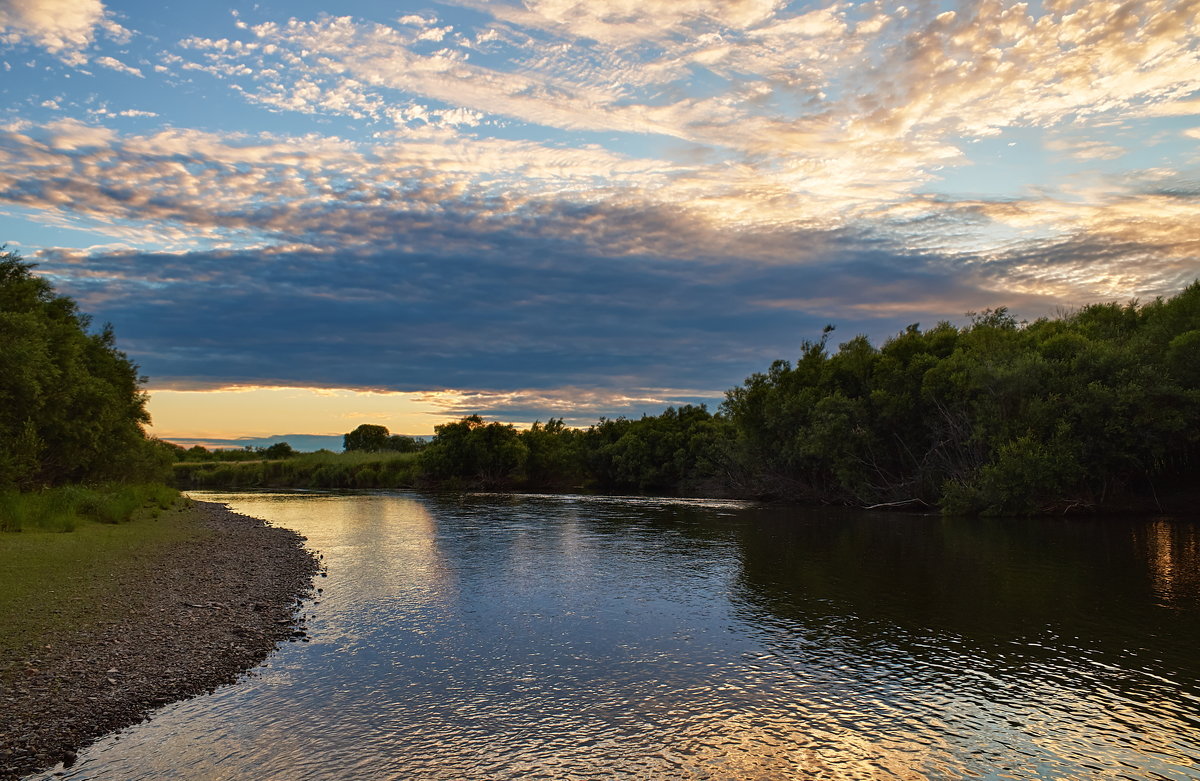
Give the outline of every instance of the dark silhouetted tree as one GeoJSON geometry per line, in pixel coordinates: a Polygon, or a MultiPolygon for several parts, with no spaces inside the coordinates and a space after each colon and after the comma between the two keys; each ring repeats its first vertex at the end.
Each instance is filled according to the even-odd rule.
{"type": "Polygon", "coordinates": [[[262,456],[267,459],[284,459],[289,458],[297,454],[297,453],[287,441],[280,441],[272,444],[262,450],[262,456]]]}
{"type": "Polygon", "coordinates": [[[357,451],[376,452],[388,449],[389,437],[389,430],[384,426],[373,424],[363,424],[343,436],[343,450],[348,451],[357,451]]]}

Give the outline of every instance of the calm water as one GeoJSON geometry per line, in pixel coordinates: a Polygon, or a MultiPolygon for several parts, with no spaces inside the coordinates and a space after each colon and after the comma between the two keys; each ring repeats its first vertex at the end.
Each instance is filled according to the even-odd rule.
{"type": "Polygon", "coordinates": [[[68,778],[151,779],[922,778],[1200,778],[1200,524],[1188,521],[947,521],[937,518],[831,513],[714,502],[537,496],[442,499],[410,494],[309,495],[196,494],[304,533],[329,567],[318,599],[305,607],[313,642],[287,644],[250,678],[206,696],[166,707],[149,722],[98,743],[64,774],[68,778]]]}

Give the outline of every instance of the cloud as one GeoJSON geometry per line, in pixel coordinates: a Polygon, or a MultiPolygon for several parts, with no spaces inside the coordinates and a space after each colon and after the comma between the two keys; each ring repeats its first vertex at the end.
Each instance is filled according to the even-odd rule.
{"type": "Polygon", "coordinates": [[[0,41],[11,44],[28,42],[41,47],[71,64],[80,65],[87,60],[81,52],[92,43],[99,29],[119,40],[128,39],[129,32],[108,17],[101,0],[0,0],[0,41]]]}
{"type": "MultiPolygon", "coordinates": [[[[605,413],[622,403],[657,406],[716,393],[777,357],[790,357],[830,319],[881,338],[905,325],[1003,304],[1034,317],[1062,304],[1171,293],[1194,276],[1199,256],[1195,159],[1171,153],[1196,134],[1161,119],[1196,114],[1200,32],[1195,0],[1025,5],[975,0],[955,4],[785,4],[769,0],[583,3],[572,0],[531,0],[525,3],[473,3],[475,28],[421,14],[386,24],[347,17],[238,21],[231,37],[189,37],[160,61],[172,73],[209,82],[308,131],[222,133],[166,125],[139,133],[71,119],[46,124],[16,123],[0,130],[0,204],[54,226],[87,229],[118,245],[162,248],[161,253],[110,248],[42,253],[43,270],[117,331],[155,381],[187,387],[227,383],[328,384],[434,393],[454,412],[500,410],[513,417],[551,409],[569,418],[605,413]],[[987,169],[984,149],[1019,141],[1044,149],[1058,174],[992,199],[938,194],[939,180],[951,170],[987,169]],[[1170,159],[1154,170],[1141,130],[1156,119],[1170,159]]],[[[92,102],[94,116],[146,116],[92,102]]]]}
{"type": "Polygon", "coordinates": [[[564,32],[570,35],[612,45],[621,45],[661,38],[699,25],[708,28],[745,29],[762,23],[773,17],[785,4],[777,0],[613,0],[603,3],[595,3],[584,0],[532,0],[519,6],[507,3],[472,3],[475,7],[488,11],[500,20],[564,32]]]}
{"type": "Polygon", "coordinates": [[[1064,152],[1080,160],[1111,160],[1120,158],[1130,151],[1116,144],[1094,140],[1072,139],[1061,139],[1049,142],[1046,146],[1050,150],[1064,152]]]}
{"type": "Polygon", "coordinates": [[[104,8],[100,0],[3,0],[0,4],[0,26],[12,42],[16,39],[28,39],[54,53],[84,48],[93,40],[96,27],[100,25],[104,17],[104,8]]]}
{"type": "Polygon", "coordinates": [[[93,62],[98,65],[115,71],[135,76],[139,78],[144,78],[144,74],[139,69],[129,66],[110,56],[102,56],[94,59],[93,62]]]}
{"type": "Polygon", "coordinates": [[[343,435],[289,434],[281,434],[276,436],[223,438],[215,437],[178,437],[169,435],[165,437],[168,441],[186,448],[198,445],[210,449],[242,449],[248,447],[268,447],[279,442],[286,442],[299,452],[310,452],[322,449],[342,451],[343,435]]]}
{"type": "MultiPolygon", "coordinates": [[[[1157,294],[1190,281],[1200,249],[1194,236],[1200,205],[1185,176],[1165,171],[1113,178],[1063,197],[1043,196],[997,201],[914,198],[876,206],[874,215],[841,208],[827,215],[776,217],[797,199],[726,166],[727,181],[716,185],[703,167],[621,156],[597,147],[572,148],[512,140],[471,138],[452,128],[380,133],[368,143],[327,136],[229,135],[171,129],[132,135],[66,118],[38,128],[23,124],[0,132],[0,200],[43,215],[46,222],[91,228],[132,246],[153,244],[188,252],[199,244],[244,249],[262,259],[342,252],[373,257],[389,251],[402,266],[408,257],[493,259],[515,253],[578,257],[577,263],[627,270],[641,263],[678,263],[680,271],[728,262],[809,269],[872,249],[945,258],[942,273],[974,279],[965,289],[1034,295],[1055,294],[1072,301],[1157,294]],[[1105,241],[1108,252],[1069,253],[1105,241]]],[[[927,311],[939,298],[871,298],[887,285],[839,279],[864,297],[849,310],[863,316],[927,311]]],[[[986,297],[958,292],[959,310],[989,305],[986,297]]],[[[762,302],[810,300],[821,296],[781,294],[774,287],[762,302]]],[[[819,196],[828,207],[852,196],[827,192],[819,196]]],[[[832,311],[825,303],[810,311],[832,311]]]]}
{"type": "MultiPolygon", "coordinates": [[[[666,176],[630,196],[674,204],[731,226],[828,226],[878,220],[937,204],[926,196],[944,169],[971,165],[971,141],[1013,129],[1105,128],[1123,120],[1171,115],[1187,110],[1200,83],[1200,27],[1193,0],[1159,0],[1041,8],[977,0],[945,12],[930,5],[836,4],[798,9],[773,0],[585,3],[568,0],[542,0],[526,3],[463,3],[493,17],[486,29],[444,35],[436,42],[421,38],[437,21],[405,17],[399,26],[329,16],[249,25],[244,39],[190,38],[184,44],[195,60],[187,66],[229,80],[244,98],[275,110],[340,116],[410,129],[429,126],[479,129],[462,144],[486,146],[486,128],[499,122],[576,134],[625,135],[634,142],[606,141],[615,152],[654,138],[655,149],[693,150],[692,162],[679,153],[652,162],[666,176]],[[471,57],[481,45],[493,56],[485,61],[471,57]]],[[[1090,164],[1118,159],[1135,146],[1133,140],[1076,140],[1069,153],[1090,164]]]]}
{"type": "Polygon", "coordinates": [[[790,243],[800,249],[815,239],[829,248],[822,264],[755,264],[734,255],[710,259],[594,256],[586,253],[586,244],[514,233],[492,237],[495,247],[487,254],[409,253],[394,249],[257,251],[156,254],[134,252],[42,253],[39,268],[99,319],[113,322],[122,343],[157,387],[207,387],[215,384],[330,386],[434,393],[448,412],[482,411],[518,419],[556,414],[575,420],[634,409],[654,412],[666,404],[719,399],[721,392],[778,357],[795,358],[805,338],[814,338],[831,318],[847,338],[860,331],[882,339],[914,321],[961,317],[965,307],[1008,305],[1034,316],[1050,311],[1056,302],[1031,294],[999,293],[981,287],[982,273],[948,273],[947,258],[905,254],[856,237],[791,236],[790,243]]]}
{"type": "MultiPolygon", "coordinates": [[[[1196,260],[1197,204],[1180,173],[1152,172],[1107,179],[1087,190],[1000,201],[951,201],[923,196],[874,203],[870,209],[849,208],[854,187],[801,197],[725,165],[723,183],[703,166],[619,155],[597,147],[570,148],[513,140],[472,138],[448,127],[380,134],[367,143],[327,136],[225,135],[173,128],[144,134],[122,134],[110,128],[65,118],[40,128],[22,126],[0,131],[0,199],[66,224],[83,225],[134,245],[151,241],[185,250],[207,241],[242,247],[298,247],[456,255],[473,251],[483,256],[506,251],[513,237],[568,244],[591,257],[740,258],[747,262],[807,265],[838,254],[847,229],[901,247],[924,247],[940,253],[1012,254],[1024,243],[1069,242],[1084,234],[1117,242],[1147,278],[1196,260]],[[990,246],[978,236],[1004,235],[990,246]]],[[[1075,282],[1077,292],[1108,295],[1122,292],[1112,284],[1081,268],[1075,282]]]]}

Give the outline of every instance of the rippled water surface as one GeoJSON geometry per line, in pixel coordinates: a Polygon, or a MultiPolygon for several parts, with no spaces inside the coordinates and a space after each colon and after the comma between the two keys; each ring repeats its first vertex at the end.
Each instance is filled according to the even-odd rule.
{"type": "Polygon", "coordinates": [[[545,496],[438,498],[412,494],[307,494],[196,494],[304,533],[329,567],[317,599],[306,606],[312,642],[288,644],[244,682],[159,710],[151,721],[97,743],[63,774],[69,778],[153,779],[918,778],[1200,778],[1200,526],[1191,521],[951,521],[928,517],[846,514],[712,502],[545,496]]]}

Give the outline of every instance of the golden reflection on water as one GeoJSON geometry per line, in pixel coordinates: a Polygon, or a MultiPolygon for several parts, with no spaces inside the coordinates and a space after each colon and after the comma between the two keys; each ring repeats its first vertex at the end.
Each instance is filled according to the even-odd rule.
{"type": "Polygon", "coordinates": [[[1133,530],[1134,543],[1146,548],[1153,588],[1164,606],[1175,607],[1200,600],[1200,530],[1193,524],[1183,525],[1160,519],[1133,530]]]}
{"type": "Polygon", "coordinates": [[[748,712],[726,716],[717,734],[698,734],[690,741],[686,735],[679,745],[692,751],[663,758],[685,777],[703,777],[737,779],[826,779],[842,781],[871,781],[884,778],[902,781],[918,781],[931,778],[964,776],[964,768],[948,766],[946,761],[952,754],[950,744],[929,734],[915,734],[900,728],[886,735],[867,735],[852,724],[803,725],[791,720],[773,719],[748,712]]]}

